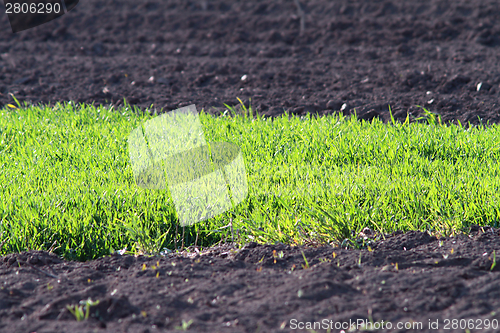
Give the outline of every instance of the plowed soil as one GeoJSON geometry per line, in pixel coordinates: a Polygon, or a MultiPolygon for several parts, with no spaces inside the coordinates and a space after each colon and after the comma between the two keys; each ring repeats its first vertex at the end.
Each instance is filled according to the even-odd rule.
{"type": "MultiPolygon", "coordinates": [[[[167,111],[190,104],[211,113],[225,112],[224,104],[235,105],[238,97],[264,115],[280,116],[285,109],[294,114],[316,113],[322,115],[338,111],[367,120],[377,117],[388,122],[390,105],[396,120],[415,119],[423,113],[418,104],[442,116],[444,122],[499,123],[498,96],[500,89],[500,7],[496,0],[451,1],[300,0],[300,11],[294,0],[258,1],[179,1],[86,0],[65,16],[31,30],[12,35],[6,14],[0,20],[0,105],[14,103],[10,93],[22,102],[52,104],[60,100],[120,106],[125,102],[140,107],[167,111]]],[[[425,233],[411,232],[391,235],[362,250],[247,244],[241,251],[226,245],[200,252],[195,251],[154,258],[115,255],[90,262],[68,262],[45,252],[14,253],[0,259],[0,332],[163,332],[184,329],[195,332],[312,332],[326,332],[326,324],[335,332],[358,319],[377,322],[383,332],[496,332],[500,330],[500,276],[495,254],[500,250],[499,229],[473,226],[469,235],[437,239],[425,233]],[[89,298],[100,303],[89,308],[89,319],[78,322],[67,308],[89,298]]]]}
{"type": "MultiPolygon", "coordinates": [[[[179,330],[183,323],[190,323],[188,330],[196,332],[311,332],[303,328],[318,322],[333,328],[330,332],[339,332],[342,324],[346,330],[352,324],[372,320],[385,328],[377,331],[398,332],[464,332],[453,320],[466,320],[472,332],[498,332],[500,313],[500,265],[493,267],[500,244],[500,233],[498,229],[474,226],[470,234],[440,240],[418,231],[391,235],[373,245],[372,250],[349,250],[329,247],[305,248],[282,245],[259,245],[250,243],[240,250],[227,245],[200,252],[194,251],[160,257],[139,257],[114,255],[89,262],[68,262],[46,252],[33,252],[7,255],[0,263],[0,331],[5,332],[171,332],[179,330]],[[90,299],[100,303],[91,307],[88,319],[78,322],[66,307],[90,299]]],[[[315,332],[326,332],[325,326],[319,326],[315,332]]]]}

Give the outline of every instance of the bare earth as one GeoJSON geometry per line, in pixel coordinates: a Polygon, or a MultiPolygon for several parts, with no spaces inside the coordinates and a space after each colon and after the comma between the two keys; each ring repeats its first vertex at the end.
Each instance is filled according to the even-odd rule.
{"type": "Polygon", "coordinates": [[[193,332],[310,332],[306,330],[293,330],[295,324],[327,320],[336,333],[335,325],[363,320],[394,325],[383,332],[412,332],[395,326],[416,322],[422,325],[418,332],[464,332],[453,325],[452,319],[472,319],[474,327],[483,327],[470,332],[498,332],[498,328],[485,329],[486,319],[493,323],[500,318],[500,265],[493,266],[493,250],[500,250],[500,229],[473,227],[471,234],[439,240],[424,233],[415,231],[391,235],[373,245],[372,250],[350,250],[328,247],[304,248],[281,245],[258,245],[252,242],[239,251],[227,244],[199,253],[193,251],[161,257],[139,257],[114,255],[86,263],[63,261],[55,255],[37,251],[9,255],[0,260],[0,332],[173,332],[185,322],[193,332]],[[79,323],[66,307],[90,298],[101,303],[91,308],[89,318],[79,323]],[[439,329],[435,331],[428,326],[437,320],[439,329]]]}

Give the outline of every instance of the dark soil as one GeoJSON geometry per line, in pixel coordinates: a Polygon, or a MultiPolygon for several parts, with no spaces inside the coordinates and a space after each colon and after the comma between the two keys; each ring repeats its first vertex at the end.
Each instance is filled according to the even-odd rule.
{"type": "MultiPolygon", "coordinates": [[[[123,0],[87,0],[59,19],[22,33],[12,34],[5,13],[0,19],[0,105],[14,102],[9,92],[21,101],[52,104],[60,100],[121,106],[124,102],[144,108],[151,106],[168,111],[191,103],[216,115],[225,110],[224,103],[235,106],[238,97],[264,115],[279,116],[285,109],[294,114],[343,112],[367,120],[377,117],[389,122],[389,104],[396,119],[403,121],[409,112],[412,121],[423,113],[416,105],[421,105],[442,116],[444,121],[467,123],[499,123],[498,94],[500,90],[500,5],[494,0],[447,1],[301,0],[305,30],[301,33],[301,16],[293,0],[236,1],[202,0],[141,1],[123,0]]],[[[302,249],[310,267],[306,268],[300,247],[249,244],[240,251],[226,245],[189,257],[189,253],[159,258],[112,256],[85,263],[64,261],[52,254],[41,252],[13,254],[0,259],[0,332],[154,332],[173,331],[192,320],[189,332],[310,332],[294,328],[292,319],[302,322],[332,320],[334,324],[365,319],[393,323],[393,332],[464,332],[451,321],[472,318],[470,332],[495,332],[483,320],[500,320],[500,265],[493,267],[496,253],[500,253],[499,229],[474,227],[470,235],[439,240],[420,232],[398,234],[372,245],[373,251],[322,247],[302,249]],[[101,302],[90,309],[90,319],[78,323],[66,307],[90,298],[101,302]],[[396,329],[397,322],[422,322],[422,329],[396,329]],[[428,325],[438,320],[438,330],[428,325]]]]}
{"type": "Polygon", "coordinates": [[[332,321],[333,332],[339,332],[335,325],[366,320],[393,325],[391,332],[464,332],[453,325],[452,319],[473,319],[472,327],[483,327],[470,332],[498,332],[499,328],[484,329],[486,320],[500,320],[500,264],[492,268],[495,249],[500,254],[500,229],[474,226],[469,236],[461,235],[452,238],[438,239],[422,232],[413,232],[394,234],[374,244],[371,250],[348,250],[330,247],[302,248],[283,245],[259,245],[252,243],[239,250],[226,244],[200,253],[194,251],[160,257],[140,257],[114,255],[89,262],[68,262],[46,252],[33,252],[9,255],[0,259],[0,332],[169,332],[191,321],[189,332],[311,332],[306,330],[294,330],[296,323],[332,321]],[[88,320],[78,322],[66,307],[88,299],[101,302],[91,308],[88,320]],[[404,325],[412,322],[423,323],[420,330],[395,329],[400,322],[404,325]],[[437,322],[439,330],[428,326],[437,322]],[[307,260],[307,267],[301,251],[307,260]]]}
{"type": "Polygon", "coordinates": [[[495,123],[500,120],[498,94],[500,90],[500,4],[495,0],[423,0],[419,1],[359,0],[301,0],[305,30],[300,35],[301,17],[293,0],[236,1],[204,0],[135,1],[131,0],[87,0],[80,3],[68,14],[37,28],[13,34],[5,14],[1,16],[0,27],[4,32],[0,35],[0,105],[12,102],[9,91],[22,101],[44,102],[68,101],[123,104],[125,98],[129,104],[168,110],[195,103],[199,109],[217,113],[224,110],[224,104],[235,105],[239,96],[247,105],[249,100],[259,113],[274,116],[282,114],[284,109],[294,114],[316,113],[323,114],[341,110],[347,115],[355,111],[360,118],[390,120],[388,105],[397,119],[404,120],[408,112],[414,119],[423,112],[415,105],[421,105],[441,115],[445,122],[459,120],[462,124],[495,123]]]}

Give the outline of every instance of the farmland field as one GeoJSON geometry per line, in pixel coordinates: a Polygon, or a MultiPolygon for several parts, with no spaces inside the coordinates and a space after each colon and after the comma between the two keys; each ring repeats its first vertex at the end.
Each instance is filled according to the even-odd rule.
{"type": "Polygon", "coordinates": [[[398,332],[498,332],[500,313],[500,269],[496,262],[500,247],[499,112],[498,108],[500,29],[497,24],[499,4],[493,1],[245,1],[88,1],[55,21],[22,33],[10,34],[6,14],[0,19],[0,104],[0,332],[161,332],[185,330],[196,332],[340,332],[342,323],[363,321],[365,326],[390,322],[377,331],[398,332]],[[158,114],[196,103],[207,142],[230,142],[241,147],[248,179],[248,197],[235,208],[209,220],[181,228],[168,191],[141,189],[136,185],[129,161],[127,137],[132,130],[158,114]]]}

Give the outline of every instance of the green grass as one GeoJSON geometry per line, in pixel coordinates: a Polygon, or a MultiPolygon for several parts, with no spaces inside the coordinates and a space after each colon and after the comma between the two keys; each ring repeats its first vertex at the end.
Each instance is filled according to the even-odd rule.
{"type": "Polygon", "coordinates": [[[96,258],[126,247],[130,253],[152,253],[196,244],[206,247],[231,238],[230,228],[226,227],[231,219],[236,241],[242,244],[250,241],[296,243],[319,242],[340,244],[367,227],[386,233],[398,230],[426,230],[443,236],[467,230],[470,224],[500,226],[500,188],[498,160],[500,156],[499,129],[496,125],[464,128],[453,125],[442,125],[432,117],[428,117],[430,124],[366,122],[334,115],[326,117],[292,117],[285,115],[274,120],[250,116],[251,109],[239,115],[233,110],[224,116],[216,117],[200,112],[207,142],[231,142],[240,146],[245,160],[249,190],[249,196],[233,210],[183,229],[179,227],[173,203],[167,191],[142,189],[136,186],[128,156],[127,139],[130,132],[152,116],[142,115],[128,107],[116,110],[86,105],[58,104],[52,108],[30,106],[0,109],[0,254],[36,249],[51,250],[69,259],[84,260],[96,258]]]}

